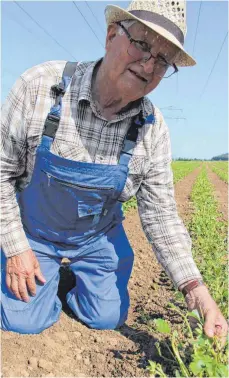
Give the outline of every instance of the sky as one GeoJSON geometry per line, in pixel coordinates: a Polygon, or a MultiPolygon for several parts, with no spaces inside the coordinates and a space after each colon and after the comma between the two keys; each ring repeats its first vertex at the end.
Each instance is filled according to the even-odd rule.
{"type": "MultiPolygon", "coordinates": [[[[196,59],[197,65],[193,67],[180,68],[179,73],[167,79],[163,79],[157,88],[148,95],[153,104],[160,108],[164,116],[170,131],[173,157],[210,159],[214,156],[228,152],[228,40],[227,36],[228,28],[228,1],[187,1],[187,35],[185,41],[185,50],[196,59]]],[[[21,73],[27,69],[42,62],[51,60],[90,61],[96,60],[104,55],[104,45],[106,33],[106,25],[104,15],[105,7],[111,3],[123,8],[128,7],[129,1],[120,1],[116,2],[110,1],[75,1],[76,6],[72,1],[8,1],[1,1],[2,21],[2,92],[1,96],[3,103],[13,84],[21,73]]]]}

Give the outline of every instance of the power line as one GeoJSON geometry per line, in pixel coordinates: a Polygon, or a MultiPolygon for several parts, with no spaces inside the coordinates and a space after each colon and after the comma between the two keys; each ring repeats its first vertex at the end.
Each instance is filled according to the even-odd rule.
{"type": "Polygon", "coordinates": [[[184,117],[172,117],[164,116],[165,119],[169,119],[180,120],[186,120],[186,118],[184,117]]]}
{"type": "Polygon", "coordinates": [[[100,29],[103,33],[104,34],[105,34],[104,31],[101,26],[97,18],[89,5],[87,1],[85,1],[85,2],[87,6],[91,12],[97,23],[100,29]]]}
{"type": "Polygon", "coordinates": [[[88,22],[85,18],[84,16],[76,4],[74,0],[73,3],[81,15],[84,19],[87,24],[93,33],[100,44],[103,48],[104,50],[104,46],[99,39],[97,35],[92,28],[88,22]]]}
{"type": "Polygon", "coordinates": [[[29,29],[17,20],[9,16],[9,14],[6,16],[12,21],[16,23],[21,27],[24,29],[34,37],[39,40],[40,43],[42,43],[43,48],[44,46],[49,47],[47,44],[40,40],[42,39],[40,38],[29,29]]]}
{"type": "Polygon", "coordinates": [[[179,111],[183,112],[183,109],[179,108],[176,108],[172,105],[165,107],[160,107],[160,111],[161,109],[165,110],[164,109],[171,111],[179,111]]]}
{"type": "Polygon", "coordinates": [[[44,28],[25,10],[20,4],[15,1],[12,1],[31,19],[41,30],[43,30],[44,31],[46,35],[47,35],[60,47],[72,57],[76,61],[77,59],[63,46],[44,28]]]}
{"type": "Polygon", "coordinates": [[[199,24],[200,15],[202,4],[202,0],[200,2],[198,17],[196,29],[194,40],[193,51],[192,50],[192,55],[194,55],[195,46],[196,42],[197,33],[199,24]]]}
{"type": "Polygon", "coordinates": [[[12,18],[8,16],[10,15],[7,15],[7,12],[6,14],[10,20],[18,24],[19,25],[29,33],[32,35],[34,35],[34,33],[31,33],[33,32],[17,20],[16,20],[12,18]]]}
{"type": "Polygon", "coordinates": [[[218,53],[215,61],[210,72],[208,77],[201,94],[200,97],[201,99],[205,91],[211,76],[215,67],[221,52],[223,48],[223,47],[228,35],[228,30],[221,45],[220,49],[218,53]]]}

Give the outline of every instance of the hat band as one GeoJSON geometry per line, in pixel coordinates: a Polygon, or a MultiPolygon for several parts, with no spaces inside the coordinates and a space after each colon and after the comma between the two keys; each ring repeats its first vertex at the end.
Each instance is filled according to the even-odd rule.
{"type": "Polygon", "coordinates": [[[145,21],[151,22],[161,27],[162,27],[172,34],[183,46],[184,43],[184,36],[180,28],[175,24],[167,18],[157,13],[149,11],[143,10],[145,11],[137,10],[130,10],[132,11],[128,11],[128,12],[142,20],[145,21]]]}

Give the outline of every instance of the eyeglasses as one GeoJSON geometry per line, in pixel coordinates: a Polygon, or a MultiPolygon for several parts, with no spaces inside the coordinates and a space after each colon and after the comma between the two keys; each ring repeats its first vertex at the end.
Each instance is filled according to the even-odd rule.
{"type": "Polygon", "coordinates": [[[129,55],[137,60],[144,60],[144,62],[146,62],[152,58],[153,58],[155,62],[154,65],[154,69],[153,73],[158,76],[162,78],[168,78],[179,71],[175,64],[171,64],[168,62],[166,60],[163,56],[160,56],[154,57],[151,53],[149,45],[146,42],[138,40],[133,39],[126,28],[119,22],[116,23],[122,28],[130,42],[130,46],[129,46],[127,51],[129,55]]]}

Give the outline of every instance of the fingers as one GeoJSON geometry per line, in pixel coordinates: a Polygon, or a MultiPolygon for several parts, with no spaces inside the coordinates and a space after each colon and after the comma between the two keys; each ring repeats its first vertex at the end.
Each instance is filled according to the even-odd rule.
{"type": "Polygon", "coordinates": [[[16,297],[17,298],[23,301],[27,302],[29,301],[29,297],[27,289],[26,282],[25,278],[21,277],[19,277],[15,274],[12,274],[11,279],[11,284],[10,289],[11,291],[16,297]]]}
{"type": "Polygon", "coordinates": [[[14,274],[12,274],[11,277],[11,284],[10,289],[13,294],[19,299],[22,300],[19,290],[18,285],[18,279],[16,275],[14,274]]]}
{"type": "Polygon", "coordinates": [[[7,287],[11,292],[11,276],[7,271],[6,276],[6,283],[7,287]]]}
{"type": "Polygon", "coordinates": [[[216,311],[210,311],[206,314],[205,321],[204,330],[207,336],[209,337],[218,336],[220,340],[220,343],[222,347],[226,344],[228,332],[228,325],[225,318],[223,316],[220,312],[219,309],[216,313],[216,311]]]}
{"type": "Polygon", "coordinates": [[[26,281],[24,277],[20,277],[19,280],[19,282],[18,289],[22,300],[26,302],[29,302],[29,297],[27,289],[26,281]]]}
{"type": "Polygon", "coordinates": [[[32,250],[29,250],[15,256],[13,256],[7,259],[6,278],[6,282],[8,289],[19,299],[28,302],[29,300],[29,294],[36,296],[36,283],[35,278],[37,278],[43,285],[46,281],[44,277],[41,272],[38,260],[37,259],[32,250]]]}
{"type": "Polygon", "coordinates": [[[36,286],[35,277],[32,275],[26,279],[26,278],[22,276],[18,276],[15,274],[10,274],[8,273],[6,277],[6,283],[8,288],[16,297],[17,298],[23,301],[28,302],[30,298],[29,297],[28,290],[31,295],[35,296],[36,294],[36,286]]]}
{"type": "Polygon", "coordinates": [[[228,326],[226,321],[224,320],[226,319],[222,319],[222,321],[220,325],[218,323],[215,328],[216,328],[215,334],[220,337],[226,337],[228,333],[228,326]]]}
{"type": "Polygon", "coordinates": [[[216,315],[217,315],[215,311],[209,311],[205,314],[205,318],[204,331],[207,336],[211,338],[213,337],[215,333],[215,329],[216,315]]]}
{"type": "Polygon", "coordinates": [[[216,321],[215,331],[215,335],[219,337],[220,339],[221,346],[223,347],[226,343],[228,336],[228,324],[226,320],[221,313],[217,318],[216,321]]]}
{"type": "Polygon", "coordinates": [[[32,275],[28,277],[26,281],[27,286],[29,291],[32,296],[35,296],[36,294],[36,286],[35,277],[36,276],[32,275]]]}
{"type": "Polygon", "coordinates": [[[46,284],[46,280],[42,273],[40,269],[40,266],[38,265],[35,270],[34,272],[36,277],[40,282],[44,284],[45,282],[46,284]]]}

